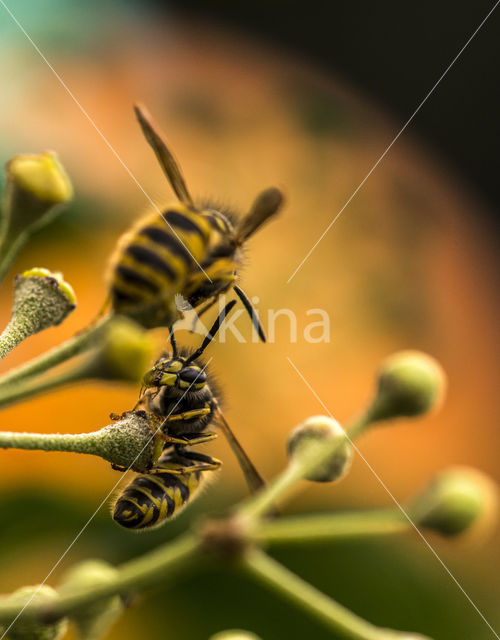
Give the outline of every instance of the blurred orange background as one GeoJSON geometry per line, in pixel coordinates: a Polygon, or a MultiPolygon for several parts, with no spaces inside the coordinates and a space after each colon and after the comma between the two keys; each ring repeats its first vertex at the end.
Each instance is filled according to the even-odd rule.
{"type": "MultiPolygon", "coordinates": [[[[240,279],[247,294],[260,297],[257,306],[266,325],[267,309],[291,308],[298,318],[298,343],[290,343],[287,320],[281,317],[275,344],[239,344],[234,340],[210,346],[211,365],[224,391],[227,417],[260,470],[269,478],[284,467],[286,433],[305,417],[325,411],[288,362],[290,358],[335,417],[344,424],[372,397],[375,371],[381,359],[398,349],[417,348],[436,356],[448,374],[449,387],[445,405],[438,414],[373,430],[357,443],[363,455],[398,500],[403,502],[421,488],[436,471],[454,463],[475,466],[499,480],[498,455],[500,440],[495,411],[498,355],[494,347],[497,309],[494,287],[494,252],[481,201],[453,178],[437,157],[408,133],[393,147],[290,282],[286,282],[400,129],[364,97],[299,62],[253,45],[235,35],[194,23],[142,24],[123,17],[95,44],[71,52],[50,48],[50,61],[126,166],[159,206],[173,197],[133,117],[132,104],[138,100],[147,104],[167,135],[193,193],[226,201],[244,213],[260,189],[274,184],[284,188],[287,200],[283,214],[248,243],[248,261],[240,279]],[[331,318],[331,342],[310,344],[303,339],[308,309],[324,308],[331,318]]],[[[149,206],[145,196],[45,64],[22,38],[13,50],[0,117],[4,159],[15,153],[55,149],[75,184],[75,201],[54,228],[42,233],[19,257],[2,290],[1,322],[9,321],[12,277],[22,269],[39,266],[62,271],[75,290],[80,305],[63,325],[27,340],[0,364],[4,372],[74,334],[95,316],[106,295],[105,266],[119,234],[149,206]]],[[[34,488],[66,493],[70,500],[88,505],[89,516],[118,479],[118,474],[98,458],[59,453],[0,451],[2,493],[34,488]]],[[[50,432],[86,432],[108,423],[108,414],[132,408],[139,389],[88,383],[3,410],[2,429],[50,432]]],[[[391,499],[365,463],[357,457],[347,479],[335,486],[308,486],[290,506],[290,511],[391,504],[391,499]]],[[[432,540],[439,551],[472,591],[487,583],[490,593],[498,589],[498,536],[479,548],[432,540]]],[[[34,540],[24,563],[20,552],[0,576],[0,590],[9,591],[25,581],[38,582],[64,548],[62,539],[48,554],[39,554],[34,540]]],[[[206,445],[206,451],[224,460],[224,468],[203,504],[227,505],[245,494],[244,482],[224,441],[206,445]]],[[[243,317],[236,326],[250,340],[250,323],[243,317]]],[[[184,332],[179,339],[195,345],[199,339],[184,332]]],[[[157,330],[159,350],[166,334],[157,330]]],[[[117,543],[130,533],[116,532],[117,543]]],[[[28,513],[23,527],[31,527],[28,513]]]]}

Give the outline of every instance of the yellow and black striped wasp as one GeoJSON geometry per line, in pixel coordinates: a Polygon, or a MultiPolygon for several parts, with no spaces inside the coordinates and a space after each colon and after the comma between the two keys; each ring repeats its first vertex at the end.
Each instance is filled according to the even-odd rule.
{"type": "Polygon", "coordinates": [[[199,316],[214,304],[219,295],[233,288],[250,316],[261,340],[265,342],[265,335],[256,313],[244,292],[236,285],[237,273],[242,258],[241,249],[244,244],[262,225],[279,211],[283,200],[282,192],[274,187],[262,191],[255,200],[248,213],[239,220],[229,211],[221,211],[209,205],[197,206],[191,197],[179,166],[144,107],[136,106],[135,112],[145,137],[152,148],[178,200],[165,208],[161,213],[153,212],[140,219],[120,240],[111,263],[110,288],[111,305],[114,312],[133,316],[146,327],[171,326],[177,318],[174,295],[181,294],[193,308],[198,308],[199,316]]]}
{"type": "Polygon", "coordinates": [[[206,367],[199,359],[216,334],[224,319],[237,301],[233,300],[226,305],[198,349],[191,353],[178,350],[173,330],[169,330],[172,352],[164,354],[144,376],[144,390],[134,410],[144,410],[154,415],[160,421],[156,436],[163,442],[163,452],[150,472],[137,475],[125,488],[113,505],[113,519],[125,528],[136,530],[148,529],[159,526],[178,513],[198,492],[207,478],[207,472],[218,469],[222,463],[218,460],[207,455],[192,451],[191,447],[207,442],[218,436],[208,428],[215,423],[220,426],[239,462],[252,492],[263,486],[264,482],[231,430],[220,409],[215,388],[206,367]]]}

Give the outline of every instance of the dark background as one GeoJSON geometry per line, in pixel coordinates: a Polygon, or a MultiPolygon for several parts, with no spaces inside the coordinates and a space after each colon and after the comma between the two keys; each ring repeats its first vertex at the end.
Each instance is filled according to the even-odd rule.
{"type": "MultiPolygon", "coordinates": [[[[266,44],[290,51],[331,73],[342,76],[355,89],[374,99],[393,115],[397,133],[494,5],[494,1],[461,2],[424,0],[414,3],[393,0],[382,2],[333,2],[326,0],[309,0],[305,2],[289,2],[282,0],[239,2],[232,0],[150,0],[159,7],[181,15],[206,19],[241,30],[266,44]]],[[[499,72],[500,12],[498,7],[492,14],[406,130],[418,135],[443,157],[465,183],[473,187],[490,206],[493,221],[500,206],[500,187],[498,176],[500,93],[498,89],[499,72]]]]}

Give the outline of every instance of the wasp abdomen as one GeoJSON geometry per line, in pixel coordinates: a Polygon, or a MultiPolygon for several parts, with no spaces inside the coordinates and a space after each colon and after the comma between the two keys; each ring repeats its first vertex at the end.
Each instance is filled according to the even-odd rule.
{"type": "Polygon", "coordinates": [[[203,454],[188,451],[180,452],[174,448],[164,452],[152,470],[147,474],[141,474],[135,477],[118,498],[113,508],[113,519],[123,527],[136,530],[151,528],[161,525],[166,520],[178,515],[185,505],[199,492],[204,480],[206,471],[216,469],[220,465],[219,461],[203,454]],[[190,467],[197,467],[197,470],[190,470],[190,467]]]}

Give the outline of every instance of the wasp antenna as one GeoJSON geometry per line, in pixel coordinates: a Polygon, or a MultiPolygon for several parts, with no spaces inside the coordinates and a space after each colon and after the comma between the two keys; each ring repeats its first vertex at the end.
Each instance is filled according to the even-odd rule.
{"type": "Polygon", "coordinates": [[[269,219],[278,212],[282,205],[284,197],[281,191],[275,187],[271,187],[261,192],[256,198],[248,214],[244,216],[237,226],[235,234],[237,244],[242,244],[252,235],[269,219]]]}
{"type": "Polygon", "coordinates": [[[199,348],[186,360],[186,364],[190,363],[201,355],[210,343],[214,338],[226,316],[232,309],[236,303],[236,300],[232,300],[226,305],[219,315],[217,319],[213,325],[199,348]]]}
{"type": "Polygon", "coordinates": [[[169,331],[169,337],[172,349],[172,354],[175,359],[178,355],[178,352],[176,340],[175,339],[173,327],[171,327],[169,331]]]}
{"type": "Polygon", "coordinates": [[[135,113],[147,142],[152,148],[173,190],[180,202],[190,207],[194,208],[194,204],[188,190],[180,168],[173,155],[168,148],[163,136],[155,125],[147,109],[143,105],[135,104],[134,109],[135,113]]]}
{"type": "Polygon", "coordinates": [[[266,336],[263,328],[258,317],[255,309],[246,295],[242,289],[236,285],[234,285],[233,288],[235,292],[241,301],[249,315],[251,319],[253,325],[258,334],[261,341],[265,343],[266,341],[266,336]]]}

